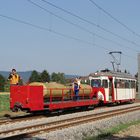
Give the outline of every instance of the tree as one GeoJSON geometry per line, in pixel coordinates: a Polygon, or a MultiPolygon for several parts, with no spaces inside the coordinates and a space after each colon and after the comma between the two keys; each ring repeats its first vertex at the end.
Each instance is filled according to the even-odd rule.
{"type": "Polygon", "coordinates": [[[135,75],[135,78],[138,79],[138,71],[135,75]]]}
{"type": "Polygon", "coordinates": [[[53,72],[51,76],[51,81],[56,82],[58,81],[58,78],[57,73],[53,72]]]}
{"type": "Polygon", "coordinates": [[[136,92],[138,92],[138,82],[139,84],[138,77],[138,71],[135,75],[136,81],[136,92]]]}
{"type": "Polygon", "coordinates": [[[41,80],[41,82],[50,82],[50,77],[49,73],[45,70],[40,74],[41,80]]]}
{"type": "Polygon", "coordinates": [[[10,90],[10,81],[8,80],[9,81],[5,81],[4,90],[5,92],[9,92],[10,90]]]}
{"type": "Polygon", "coordinates": [[[0,76],[0,91],[4,91],[5,81],[6,81],[4,77],[1,75],[0,76]]]}
{"type": "Polygon", "coordinates": [[[51,79],[52,81],[64,84],[66,81],[64,73],[60,73],[60,72],[57,73],[53,72],[51,76],[51,79]]]}
{"type": "Polygon", "coordinates": [[[41,78],[37,71],[34,70],[31,75],[29,79],[29,83],[34,82],[41,82],[41,78]]]}
{"type": "Polygon", "coordinates": [[[66,82],[65,75],[64,73],[58,73],[58,75],[60,83],[64,84],[66,82]]]}
{"type": "Polygon", "coordinates": [[[20,79],[19,81],[19,85],[24,85],[23,79],[20,79]]]}

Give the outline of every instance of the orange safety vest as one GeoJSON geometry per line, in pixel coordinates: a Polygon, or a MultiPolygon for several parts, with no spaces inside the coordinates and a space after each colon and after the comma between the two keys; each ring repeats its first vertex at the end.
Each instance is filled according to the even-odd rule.
{"type": "Polygon", "coordinates": [[[18,74],[11,74],[10,83],[11,84],[15,85],[19,83],[19,80],[20,78],[18,74]]]}

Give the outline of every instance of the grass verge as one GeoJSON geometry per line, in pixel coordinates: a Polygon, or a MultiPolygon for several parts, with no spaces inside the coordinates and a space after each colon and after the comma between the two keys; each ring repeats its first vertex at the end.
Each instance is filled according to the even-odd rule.
{"type": "Polygon", "coordinates": [[[107,129],[107,130],[100,132],[102,133],[97,136],[93,136],[85,138],[84,140],[102,140],[108,137],[113,136],[113,134],[115,134],[119,133],[119,132],[124,130],[128,128],[133,125],[137,125],[140,124],[140,120],[136,121],[133,121],[125,124],[121,124],[117,126],[110,128],[112,129],[107,129]]]}

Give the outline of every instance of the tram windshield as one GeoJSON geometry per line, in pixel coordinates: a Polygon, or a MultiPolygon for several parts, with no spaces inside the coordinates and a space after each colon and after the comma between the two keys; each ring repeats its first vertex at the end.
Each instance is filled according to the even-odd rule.
{"type": "Polygon", "coordinates": [[[101,87],[101,80],[99,79],[92,79],[91,82],[91,86],[94,87],[101,87]]]}

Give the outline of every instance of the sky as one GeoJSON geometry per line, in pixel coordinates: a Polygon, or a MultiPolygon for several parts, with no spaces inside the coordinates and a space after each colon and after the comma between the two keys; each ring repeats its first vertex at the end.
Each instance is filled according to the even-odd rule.
{"type": "MultiPolygon", "coordinates": [[[[46,70],[50,73],[55,72],[63,72],[67,74],[85,75],[105,68],[112,69],[112,63],[113,59],[109,54],[110,51],[122,51],[120,68],[123,72],[125,69],[134,75],[137,71],[137,56],[140,51],[140,7],[139,9],[140,1],[138,0],[91,0],[94,2],[112,16],[112,18],[96,6],[89,0],[17,0],[0,0],[0,67],[0,71],[8,71],[14,68],[18,71],[22,71],[35,70],[40,71],[46,70]],[[116,21],[113,18],[118,19],[116,21]],[[123,22],[123,25],[119,24],[123,22]],[[116,22],[120,21],[120,23],[116,22]]],[[[116,59],[118,59],[120,55],[115,54],[116,59]]]]}

